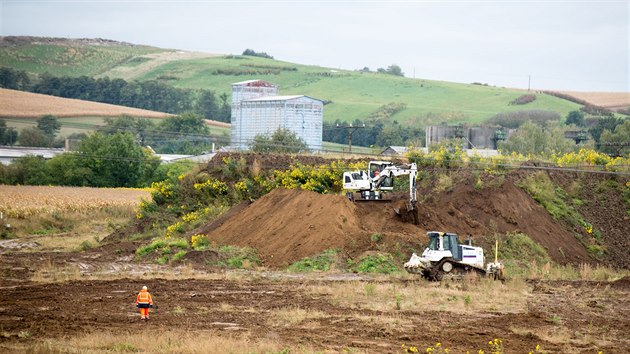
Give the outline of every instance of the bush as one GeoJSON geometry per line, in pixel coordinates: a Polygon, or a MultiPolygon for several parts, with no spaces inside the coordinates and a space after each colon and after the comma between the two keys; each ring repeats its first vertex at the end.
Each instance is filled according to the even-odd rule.
{"type": "Polygon", "coordinates": [[[539,125],[543,125],[551,121],[559,121],[560,115],[556,112],[540,110],[530,110],[528,111],[505,112],[497,114],[486,121],[487,124],[496,125],[508,128],[519,128],[524,122],[530,121],[539,125]]]}
{"type": "Polygon", "coordinates": [[[223,246],[218,249],[218,253],[222,256],[221,257],[225,261],[220,261],[213,265],[224,266],[237,269],[242,268],[248,268],[251,266],[260,264],[260,260],[257,253],[255,249],[246,247],[242,248],[235,246],[231,246],[223,246]]]}
{"type": "Polygon", "coordinates": [[[314,257],[307,257],[290,265],[288,268],[288,270],[296,272],[321,271],[328,271],[331,267],[336,261],[338,251],[331,249],[332,250],[327,250],[318,255],[314,257]]]}
{"type": "Polygon", "coordinates": [[[399,270],[394,261],[392,256],[388,254],[378,254],[374,255],[367,255],[362,257],[355,263],[351,260],[348,261],[350,267],[353,271],[361,273],[378,273],[387,274],[395,272],[399,270]]]}
{"type": "Polygon", "coordinates": [[[525,95],[520,96],[509,103],[511,104],[509,105],[521,105],[526,104],[532,102],[536,99],[536,95],[532,94],[527,94],[525,95]]]}

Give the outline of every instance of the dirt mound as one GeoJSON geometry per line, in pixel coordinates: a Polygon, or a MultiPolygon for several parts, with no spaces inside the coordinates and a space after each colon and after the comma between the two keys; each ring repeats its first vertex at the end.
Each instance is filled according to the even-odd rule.
{"type": "Polygon", "coordinates": [[[577,209],[584,219],[593,225],[594,230],[601,235],[601,239],[605,248],[605,262],[614,266],[630,270],[630,256],[627,251],[630,247],[630,217],[628,204],[624,200],[624,194],[620,189],[611,187],[617,185],[623,186],[628,182],[628,178],[620,178],[602,175],[592,175],[587,178],[571,177],[565,173],[554,173],[549,175],[556,183],[560,184],[564,181],[575,181],[579,179],[580,188],[579,197],[585,202],[577,209]]]}
{"type": "Polygon", "coordinates": [[[277,189],[264,196],[208,233],[209,238],[220,243],[252,247],[257,249],[264,265],[274,267],[284,266],[303,258],[317,254],[327,249],[341,249],[350,254],[357,254],[369,249],[371,241],[369,236],[375,233],[381,233],[384,242],[413,242],[418,240],[418,236],[422,231],[417,227],[398,220],[390,203],[373,202],[354,204],[342,195],[324,195],[309,191],[277,189]]]}
{"type": "Polygon", "coordinates": [[[545,248],[553,260],[562,264],[571,263],[577,264],[592,261],[585,249],[570,231],[566,229],[552,218],[543,207],[539,205],[523,190],[515,186],[509,178],[498,186],[475,189],[471,179],[455,185],[451,191],[437,194],[424,203],[419,204],[419,209],[421,224],[426,229],[447,231],[454,232],[462,236],[472,234],[474,239],[487,247],[491,245],[494,233],[521,232],[526,234],[545,248]]]}
{"type": "Polygon", "coordinates": [[[324,195],[302,190],[276,189],[250,205],[239,205],[219,221],[199,229],[217,243],[251,247],[257,249],[265,266],[282,267],[305,257],[315,255],[327,249],[340,249],[353,258],[367,251],[399,248],[407,257],[411,252],[420,250],[426,243],[425,232],[433,230],[455,232],[463,239],[469,234],[489,252],[494,243],[494,233],[523,232],[544,247],[554,261],[563,264],[569,263],[576,264],[594,261],[572,233],[550,217],[546,210],[535,202],[527,193],[515,186],[512,180],[508,178],[494,187],[474,188],[474,182],[465,180],[455,185],[450,191],[435,194],[423,202],[418,204],[420,225],[416,226],[398,216],[393,209],[400,207],[407,193],[394,194],[390,203],[376,201],[353,203],[340,195],[324,195]]]}

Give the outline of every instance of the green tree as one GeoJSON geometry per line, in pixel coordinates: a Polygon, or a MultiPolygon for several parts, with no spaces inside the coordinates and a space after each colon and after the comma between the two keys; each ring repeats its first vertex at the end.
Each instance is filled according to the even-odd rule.
{"type": "Polygon", "coordinates": [[[7,127],[7,125],[5,121],[1,119],[0,120],[0,145],[12,145],[16,143],[17,141],[18,136],[18,132],[12,127],[7,127]]]}
{"type": "Polygon", "coordinates": [[[253,142],[250,147],[252,151],[257,152],[270,153],[268,152],[281,153],[296,153],[308,151],[308,146],[304,140],[288,129],[279,128],[271,135],[260,134],[254,137],[253,142]]]}
{"type": "Polygon", "coordinates": [[[48,147],[51,145],[52,141],[43,131],[35,127],[28,127],[23,129],[19,135],[19,142],[21,146],[36,147],[48,147]]]}
{"type": "Polygon", "coordinates": [[[185,113],[180,115],[167,118],[160,123],[151,143],[152,148],[159,153],[174,154],[197,154],[210,149],[211,144],[210,135],[210,131],[204,120],[204,118],[193,113],[185,113]]]}
{"type": "Polygon", "coordinates": [[[133,134],[136,142],[144,147],[153,135],[156,128],[155,124],[151,120],[147,119],[135,118],[127,115],[123,115],[116,118],[109,117],[104,119],[106,125],[97,130],[107,135],[111,135],[120,132],[129,132],[133,134]]]}
{"type": "Polygon", "coordinates": [[[593,128],[589,129],[589,132],[597,144],[600,142],[600,137],[604,130],[608,130],[613,133],[617,125],[623,123],[623,120],[612,117],[606,117],[598,120],[597,124],[593,128]]]}
{"type": "Polygon", "coordinates": [[[89,179],[87,184],[91,186],[102,187],[140,187],[147,181],[159,164],[159,160],[144,149],[135,142],[133,134],[127,132],[108,135],[96,132],[81,142],[78,156],[80,160],[78,166],[90,170],[92,174],[85,174],[89,179]]]}
{"type": "Polygon", "coordinates": [[[27,156],[18,158],[12,161],[5,172],[6,183],[9,184],[32,185],[46,185],[50,184],[50,174],[47,168],[46,162],[42,156],[27,156]]]}
{"type": "Polygon", "coordinates": [[[61,124],[54,115],[45,115],[37,120],[37,128],[41,130],[45,134],[49,137],[50,141],[53,141],[56,135],[61,128],[61,124]]]}
{"type": "Polygon", "coordinates": [[[499,149],[509,153],[513,152],[517,152],[525,155],[529,154],[538,155],[549,155],[552,153],[564,153],[574,151],[577,145],[571,140],[565,138],[563,129],[557,124],[549,124],[544,128],[531,122],[526,122],[519,127],[517,131],[510,136],[507,141],[499,142],[499,149]]]}
{"type": "Polygon", "coordinates": [[[229,103],[228,102],[228,96],[224,91],[219,97],[221,101],[221,105],[219,111],[219,113],[217,119],[218,120],[222,122],[230,122],[231,118],[231,107],[229,103]]]}
{"type": "Polygon", "coordinates": [[[616,156],[624,156],[630,153],[630,146],[623,146],[623,144],[630,144],[630,119],[625,119],[622,124],[617,125],[613,131],[608,130],[604,130],[601,135],[600,140],[601,145],[600,150],[608,154],[616,156]]]}
{"type": "Polygon", "coordinates": [[[392,75],[399,76],[404,76],[404,74],[402,71],[401,67],[395,64],[393,64],[387,67],[386,72],[392,75]]]}
{"type": "Polygon", "coordinates": [[[195,111],[207,119],[217,119],[218,112],[218,108],[217,106],[215,97],[213,92],[205,90],[202,90],[199,94],[198,99],[196,103],[196,107],[195,111]]]}
{"type": "Polygon", "coordinates": [[[584,113],[581,111],[572,111],[567,114],[566,121],[565,120],[566,125],[571,125],[571,124],[575,125],[579,127],[584,127],[584,113]]]}
{"type": "Polygon", "coordinates": [[[82,157],[76,153],[64,153],[54,157],[47,162],[47,167],[51,177],[51,184],[57,185],[78,186],[90,186],[90,181],[94,180],[94,172],[90,168],[83,165],[82,162],[82,157]]]}

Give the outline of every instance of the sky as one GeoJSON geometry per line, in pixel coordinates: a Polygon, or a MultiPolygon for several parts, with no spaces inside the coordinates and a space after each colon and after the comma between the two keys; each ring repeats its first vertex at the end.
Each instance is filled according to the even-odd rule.
{"type": "Polygon", "coordinates": [[[629,18],[630,0],[573,0],[474,0],[342,1],[322,0],[316,1],[260,0],[238,1],[199,0],[195,1],[87,0],[0,0],[0,34],[76,38],[103,38],[166,48],[222,54],[239,54],[248,48],[273,55],[276,59],[296,63],[352,70],[386,68],[393,64],[400,66],[406,77],[467,83],[477,82],[502,87],[560,90],[630,92],[629,18]]]}

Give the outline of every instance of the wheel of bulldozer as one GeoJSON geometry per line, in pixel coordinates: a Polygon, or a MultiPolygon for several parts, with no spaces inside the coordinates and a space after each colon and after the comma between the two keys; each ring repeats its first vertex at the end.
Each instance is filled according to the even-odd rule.
{"type": "Polygon", "coordinates": [[[453,264],[449,262],[444,262],[441,267],[444,272],[448,273],[452,271],[453,269],[453,264]]]}

